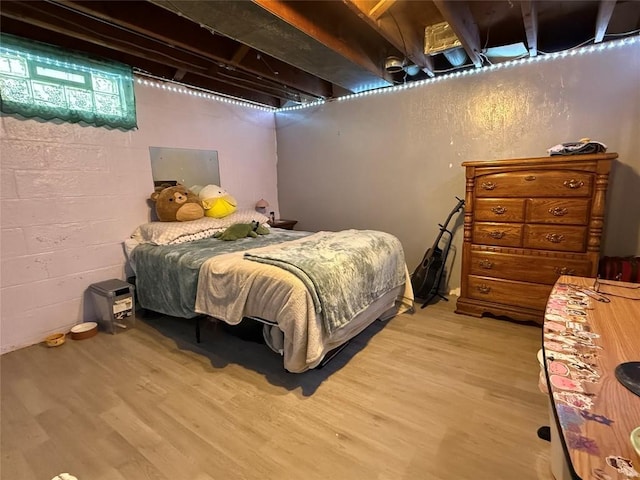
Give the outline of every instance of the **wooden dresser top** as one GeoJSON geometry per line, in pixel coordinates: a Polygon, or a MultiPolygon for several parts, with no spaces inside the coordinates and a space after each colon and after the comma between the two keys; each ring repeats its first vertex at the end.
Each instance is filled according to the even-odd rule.
{"type": "Polygon", "coordinates": [[[471,161],[463,162],[461,166],[468,167],[502,167],[511,165],[524,166],[531,165],[529,166],[549,165],[553,164],[556,168],[558,163],[570,166],[579,163],[608,160],[614,160],[619,156],[616,152],[611,153],[580,155],[558,155],[541,157],[505,159],[482,161],[471,161]]]}

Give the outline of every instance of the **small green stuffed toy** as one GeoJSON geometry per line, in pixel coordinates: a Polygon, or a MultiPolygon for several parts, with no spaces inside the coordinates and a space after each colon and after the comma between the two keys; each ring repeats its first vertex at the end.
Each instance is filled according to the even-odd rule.
{"type": "Polygon", "coordinates": [[[218,232],[214,234],[214,238],[218,238],[222,240],[229,241],[236,240],[247,237],[251,237],[255,238],[259,235],[265,235],[270,233],[269,229],[255,221],[247,224],[238,223],[232,225],[222,232],[218,232]]]}

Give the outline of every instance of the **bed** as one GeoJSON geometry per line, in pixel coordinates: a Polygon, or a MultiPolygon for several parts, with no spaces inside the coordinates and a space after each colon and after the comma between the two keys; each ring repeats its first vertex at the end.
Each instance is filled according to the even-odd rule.
{"type": "Polygon", "coordinates": [[[361,332],[376,319],[385,320],[413,308],[413,294],[401,244],[392,234],[370,230],[346,230],[338,232],[305,232],[271,228],[269,234],[223,242],[212,235],[235,223],[263,222],[268,219],[258,212],[239,211],[222,219],[206,218],[188,222],[153,222],[140,226],[124,244],[136,277],[137,297],[141,307],[170,316],[189,318],[205,315],[235,326],[247,317],[263,323],[263,335],[270,348],[282,355],[285,369],[293,373],[299,373],[318,366],[328,354],[361,332]]]}

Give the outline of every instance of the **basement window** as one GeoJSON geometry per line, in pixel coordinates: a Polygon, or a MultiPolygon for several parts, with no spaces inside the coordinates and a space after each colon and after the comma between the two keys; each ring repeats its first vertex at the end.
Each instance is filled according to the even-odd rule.
{"type": "Polygon", "coordinates": [[[0,34],[0,111],[21,118],[35,118],[110,127],[126,130],[137,128],[132,68],[126,65],[65,51],[63,49],[5,34],[0,34]]]}

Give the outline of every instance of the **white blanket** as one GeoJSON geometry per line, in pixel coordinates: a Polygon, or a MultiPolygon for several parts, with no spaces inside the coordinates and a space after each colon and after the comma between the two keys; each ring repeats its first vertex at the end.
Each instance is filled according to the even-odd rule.
{"type": "MultiPolygon", "coordinates": [[[[377,318],[394,307],[396,298],[404,298],[404,310],[413,307],[413,294],[407,266],[405,285],[381,297],[371,308],[331,335],[326,331],[321,314],[316,314],[312,296],[301,280],[291,273],[276,266],[245,260],[243,251],[214,257],[203,264],[200,270],[195,308],[196,312],[212,316],[231,324],[237,324],[245,317],[256,317],[275,321],[284,335],[284,365],[287,370],[294,373],[302,372],[319,364],[327,352],[356,335],[377,318]]],[[[253,249],[258,252],[264,249],[253,249]]]]}

